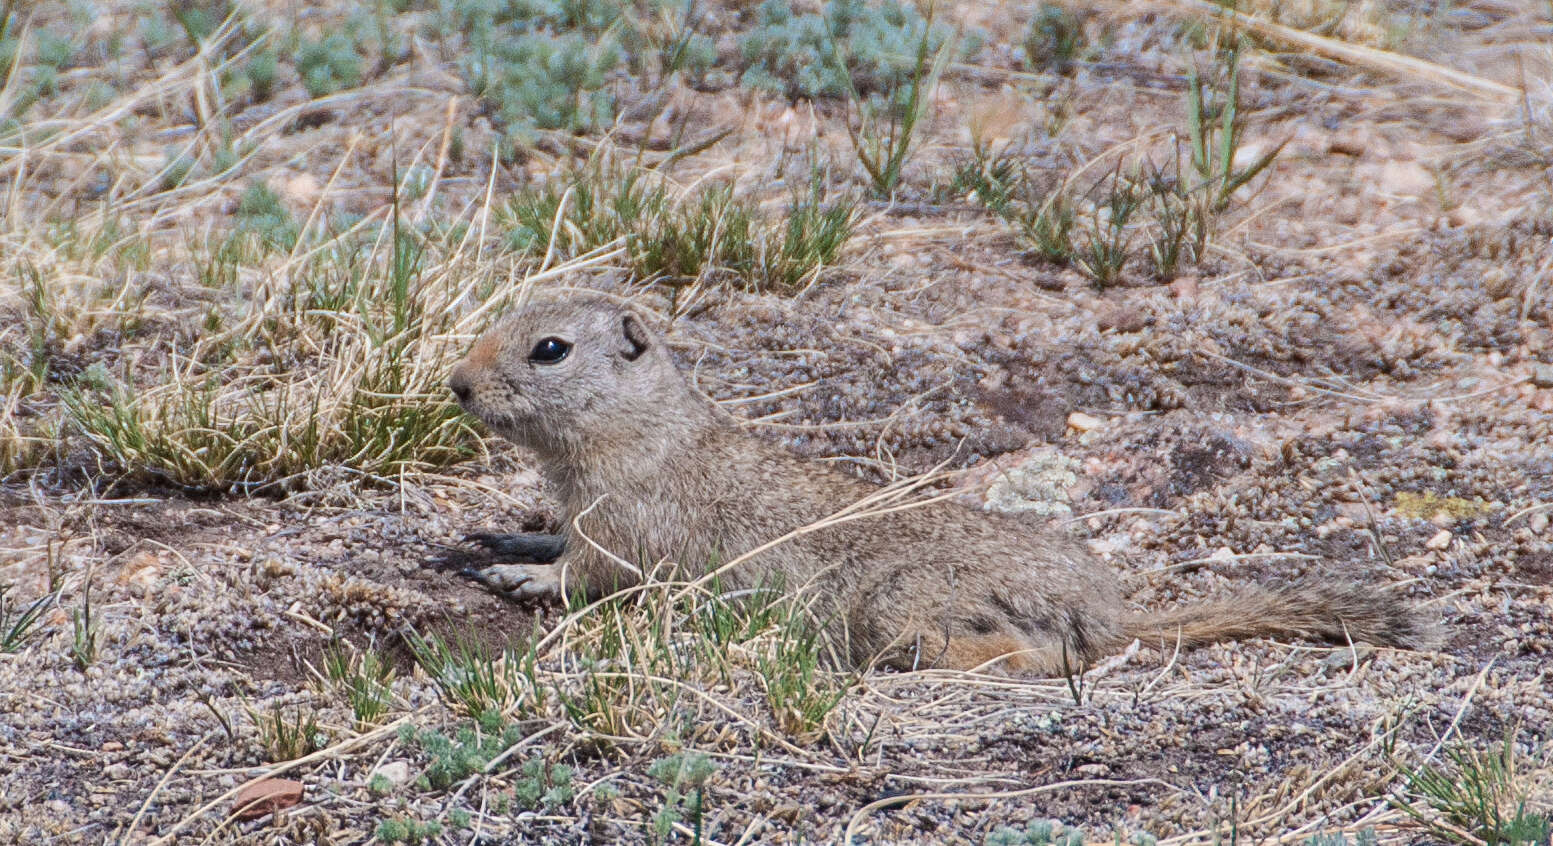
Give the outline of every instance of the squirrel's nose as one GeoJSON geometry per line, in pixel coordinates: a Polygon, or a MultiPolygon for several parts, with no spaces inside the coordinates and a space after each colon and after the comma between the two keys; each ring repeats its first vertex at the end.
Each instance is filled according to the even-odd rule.
{"type": "Polygon", "coordinates": [[[456,368],[451,375],[449,381],[449,387],[460,403],[467,402],[471,394],[472,388],[470,381],[461,368],[456,368]]]}

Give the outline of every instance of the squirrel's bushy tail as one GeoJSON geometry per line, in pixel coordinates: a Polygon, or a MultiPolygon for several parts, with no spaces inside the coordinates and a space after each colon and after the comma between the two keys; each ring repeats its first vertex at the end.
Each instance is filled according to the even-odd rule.
{"type": "Polygon", "coordinates": [[[1126,643],[1137,637],[1144,645],[1166,649],[1194,647],[1233,639],[1264,637],[1343,644],[1351,642],[1411,649],[1426,649],[1439,641],[1436,626],[1430,617],[1400,598],[1393,589],[1358,583],[1309,579],[1275,587],[1255,586],[1239,590],[1230,597],[1157,613],[1136,616],[1123,622],[1123,633],[1126,643]]]}

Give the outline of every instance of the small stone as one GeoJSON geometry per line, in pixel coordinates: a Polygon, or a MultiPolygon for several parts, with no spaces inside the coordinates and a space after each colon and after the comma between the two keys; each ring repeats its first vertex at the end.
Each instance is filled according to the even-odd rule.
{"type": "Polygon", "coordinates": [[[1082,412],[1072,412],[1067,419],[1067,426],[1082,433],[1097,429],[1104,425],[1105,421],[1101,418],[1082,412]]]}
{"type": "Polygon", "coordinates": [[[1533,534],[1541,534],[1547,529],[1550,519],[1547,512],[1538,512],[1529,519],[1528,526],[1533,534]]]}
{"type": "Polygon", "coordinates": [[[1531,368],[1530,380],[1533,385],[1538,388],[1553,388],[1553,365],[1548,364],[1538,363],[1531,368]]]}
{"type": "Polygon", "coordinates": [[[1125,304],[1116,304],[1102,310],[1096,317],[1096,327],[1103,331],[1109,330],[1124,333],[1131,333],[1140,331],[1148,324],[1147,316],[1139,309],[1133,306],[1125,304]]]}
{"type": "Polygon", "coordinates": [[[373,771],[369,777],[369,781],[374,778],[381,776],[396,787],[407,783],[410,779],[410,768],[408,763],[404,761],[393,761],[384,764],[373,771]]]}
{"type": "Polygon", "coordinates": [[[303,796],[304,785],[298,781],[272,778],[259,781],[248,785],[238,792],[234,799],[234,811],[237,818],[249,820],[258,818],[298,804],[303,796]]]}
{"type": "Polygon", "coordinates": [[[1428,540],[1425,544],[1426,548],[1437,551],[1442,551],[1448,548],[1453,539],[1452,533],[1448,530],[1442,529],[1428,540]]]}
{"type": "Polygon", "coordinates": [[[1179,299],[1193,299],[1197,296],[1199,288],[1198,279],[1193,276],[1183,276],[1171,282],[1169,287],[1175,297],[1179,299]]]}
{"type": "Polygon", "coordinates": [[[1358,663],[1362,663],[1373,652],[1373,648],[1366,644],[1355,644],[1352,649],[1346,649],[1333,652],[1322,662],[1329,671],[1339,671],[1348,669],[1358,663]]]}
{"type": "Polygon", "coordinates": [[[1107,765],[1100,763],[1090,763],[1077,766],[1074,771],[1086,777],[1094,778],[1103,777],[1109,773],[1109,769],[1107,765]]]}

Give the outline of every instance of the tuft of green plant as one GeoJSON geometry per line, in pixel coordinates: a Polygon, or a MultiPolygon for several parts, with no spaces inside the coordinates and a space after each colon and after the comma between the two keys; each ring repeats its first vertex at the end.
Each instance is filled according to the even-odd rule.
{"type": "MultiPolygon", "coordinates": [[[[428,756],[428,761],[422,776],[425,780],[425,787],[432,789],[445,789],[470,777],[485,773],[489,765],[514,745],[524,739],[525,733],[519,725],[496,721],[494,730],[486,725],[470,724],[459,727],[452,736],[430,729],[417,730],[412,726],[403,727],[400,734],[402,740],[417,747],[428,756]]],[[[558,784],[563,771],[559,769],[556,773],[558,784]]],[[[570,779],[570,770],[564,770],[565,778],[570,779]]]]}
{"type": "Polygon", "coordinates": [[[1341,831],[1313,835],[1304,841],[1304,846],[1377,846],[1379,841],[1373,827],[1366,827],[1356,832],[1352,841],[1341,831]]]}
{"type": "Polygon", "coordinates": [[[524,651],[509,645],[498,652],[472,636],[457,637],[451,641],[435,635],[423,636],[412,631],[407,636],[407,643],[417,663],[429,675],[446,705],[468,716],[488,731],[499,731],[505,720],[505,712],[513,707],[538,708],[541,696],[535,674],[537,657],[532,644],[524,651]]]}
{"type": "Polygon", "coordinates": [[[352,38],[341,32],[334,32],[319,40],[306,40],[301,43],[294,57],[295,66],[309,95],[315,99],[359,85],[362,79],[361,58],[358,45],[352,38]]]}
{"type": "Polygon", "coordinates": [[[42,98],[57,93],[60,72],[74,57],[76,46],[69,38],[59,35],[42,26],[14,34],[15,10],[8,3],[0,12],[0,80],[7,80],[12,93],[5,120],[0,123],[0,137],[7,137],[21,125],[17,122],[42,98]],[[32,38],[30,60],[23,36],[29,34],[32,38]]]}
{"type": "Polygon", "coordinates": [[[1123,174],[1119,164],[1117,169],[1100,182],[1104,187],[1104,199],[1088,217],[1088,225],[1082,232],[1083,238],[1074,245],[1073,260],[1074,266],[1102,288],[1119,282],[1123,271],[1132,255],[1131,246],[1134,232],[1129,225],[1142,204],[1142,195],[1132,180],[1123,174]]]}
{"type": "Polygon", "coordinates": [[[701,843],[703,835],[705,786],[717,768],[706,755],[694,752],[683,752],[666,756],[655,761],[649,766],[648,774],[666,788],[662,806],[652,818],[651,836],[654,843],[668,843],[676,824],[688,819],[693,835],[693,842],[701,843]]]}
{"type": "Polygon", "coordinates": [[[276,250],[290,250],[294,248],[299,236],[298,225],[277,194],[260,180],[249,185],[240,198],[235,213],[238,234],[252,234],[266,248],[276,250]]]}
{"type": "MultiPolygon", "coordinates": [[[[912,78],[921,76],[921,54],[936,55],[953,42],[953,30],[924,17],[913,5],[896,2],[869,3],[864,0],[830,0],[820,14],[795,12],[793,4],[776,0],[764,0],[757,12],[755,26],[739,39],[744,66],[741,78],[742,85],[794,98],[842,97],[880,95],[892,99],[902,96],[912,78]]],[[[970,58],[979,47],[974,38],[964,43],[961,57],[970,58]]]]}
{"type": "Polygon", "coordinates": [[[709,183],[675,200],[664,199],[627,231],[626,246],[635,277],[672,288],[688,287],[705,277],[734,276],[749,278],[753,272],[755,259],[753,241],[754,211],[747,202],[736,199],[732,183],[709,183]]]}
{"type": "MultiPolygon", "coordinates": [[[[1533,787],[1524,776],[1522,756],[1517,747],[1515,730],[1507,729],[1503,741],[1495,748],[1479,749],[1463,741],[1445,750],[1446,766],[1427,764],[1401,768],[1407,779],[1407,799],[1392,799],[1392,804],[1423,825],[1432,835],[1453,843],[1483,842],[1508,846],[1546,844],[1553,830],[1553,819],[1529,806],[1533,787]]],[[[1545,757],[1546,749],[1539,749],[1534,756],[1545,757]]]]}
{"type": "Polygon", "coordinates": [[[855,156],[869,176],[874,194],[882,198],[892,197],[898,186],[916,138],[918,125],[930,108],[932,95],[953,52],[953,40],[944,40],[934,48],[932,27],[925,23],[912,54],[913,61],[891,97],[865,96],[856,86],[842,54],[840,42],[833,40],[828,58],[846,85],[845,92],[850,111],[857,114],[856,122],[849,118],[846,125],[855,156]]]}
{"type": "Polygon", "coordinates": [[[182,2],[169,4],[169,11],[183,32],[191,48],[198,50],[208,36],[227,18],[233,13],[234,8],[230,0],[205,0],[201,2],[182,2]]]}
{"type": "Polygon", "coordinates": [[[817,626],[812,623],[806,609],[790,603],[780,607],[781,616],[775,620],[774,637],[770,638],[768,648],[758,653],[755,666],[763,686],[765,697],[779,728],[788,734],[803,738],[814,738],[823,734],[827,718],[845,696],[851,685],[826,670],[827,647],[817,626]]]}
{"type": "Polygon", "coordinates": [[[1240,54],[1243,44],[1238,43],[1220,54],[1224,88],[1216,90],[1205,83],[1194,66],[1188,68],[1187,93],[1187,137],[1192,167],[1203,184],[1212,211],[1218,213],[1227,208],[1233,193],[1267,169],[1276,159],[1288,141],[1281,142],[1242,167],[1236,167],[1235,160],[1243,142],[1244,122],[1241,112],[1240,89],[1240,54]]]}
{"type": "Polygon", "coordinates": [[[1059,819],[1031,820],[1023,829],[1011,826],[1000,826],[988,835],[984,841],[985,846],[1082,846],[1085,842],[1082,831],[1076,827],[1064,825],[1059,819]]]}
{"type": "Polygon", "coordinates": [[[785,219],[768,231],[749,277],[754,289],[790,293],[798,291],[814,278],[820,269],[833,263],[856,228],[856,200],[848,196],[834,201],[828,199],[822,174],[817,173],[811,178],[807,191],[795,192],[786,212],[785,219]]]}
{"type": "Polygon", "coordinates": [[[0,653],[17,653],[32,638],[40,632],[38,625],[50,604],[57,602],[58,592],[45,594],[23,607],[14,606],[6,595],[14,588],[8,584],[0,584],[0,653]]]}
{"type": "Polygon", "coordinates": [[[711,182],[675,192],[660,174],[597,159],[567,176],[520,190],[497,214],[508,247],[537,256],[570,259],[617,246],[624,248],[634,279],[668,287],[673,294],[702,282],[723,282],[760,291],[794,292],[812,279],[822,267],[834,261],[855,229],[856,203],[849,197],[831,201],[818,173],[804,190],[795,193],[783,219],[762,219],[751,202],[738,196],[731,183],[711,182]]]}
{"type": "Polygon", "coordinates": [[[274,96],[274,86],[279,65],[278,54],[272,49],[267,48],[255,51],[241,69],[241,78],[245,81],[247,90],[255,102],[266,102],[274,96]]]}
{"type": "Polygon", "coordinates": [[[73,664],[83,672],[98,658],[98,622],[93,619],[91,600],[91,583],[89,579],[83,590],[82,606],[71,611],[73,637],[70,652],[73,664]]]}
{"type": "MultiPolygon", "coordinates": [[[[318,234],[281,273],[263,278],[243,300],[263,302],[265,307],[206,314],[211,331],[166,364],[150,385],[73,383],[60,393],[69,419],[104,460],[118,464],[129,476],[196,490],[280,493],[306,489],[323,475],[336,485],[343,475],[357,485],[386,484],[401,474],[451,464],[472,454],[479,445],[474,423],[460,411],[444,387],[446,368],[487,318],[457,304],[512,295],[481,290],[482,278],[456,275],[445,264],[428,280],[427,249],[457,250],[457,246],[401,224],[397,212],[391,221],[332,235],[318,234]]],[[[214,286],[233,280],[237,267],[265,254],[264,240],[288,242],[297,228],[268,189],[251,189],[239,219],[239,236],[226,242],[204,273],[214,286]]]]}
{"type": "Polygon", "coordinates": [[[324,662],[326,676],[344,695],[352,709],[358,732],[380,723],[380,719],[387,711],[392,698],[391,686],[395,675],[394,670],[377,651],[369,649],[354,654],[347,652],[342,644],[336,643],[325,649],[324,662]]]}
{"type": "Polygon", "coordinates": [[[544,758],[535,756],[525,761],[519,769],[519,776],[513,788],[514,797],[523,808],[530,810],[544,810],[549,811],[572,802],[575,797],[574,775],[572,767],[563,764],[547,762],[544,758]]]}
{"type": "Polygon", "coordinates": [[[532,144],[538,130],[591,131],[608,126],[614,120],[615,98],[608,86],[613,72],[621,65],[638,34],[626,12],[628,5],[620,0],[569,0],[565,2],[532,2],[528,0],[496,0],[492,2],[461,1],[442,4],[435,25],[444,38],[461,37],[459,68],[468,89],[490,105],[492,114],[505,132],[505,152],[510,156],[517,148],[532,144]]]}
{"type": "Polygon", "coordinates": [[[384,843],[391,844],[401,843],[416,846],[438,837],[443,833],[443,826],[437,821],[420,821],[403,817],[381,820],[374,831],[375,837],[384,843]]]}
{"type": "Polygon", "coordinates": [[[1032,820],[1022,828],[1011,826],[999,826],[986,836],[985,846],[1084,846],[1084,833],[1075,826],[1064,826],[1061,820],[1032,820]]]}
{"type": "Polygon", "coordinates": [[[1037,6],[1020,46],[1020,57],[1026,67],[1033,71],[1048,70],[1065,74],[1086,44],[1083,22],[1075,11],[1060,3],[1042,1],[1037,6]]]}
{"type": "Polygon", "coordinates": [[[286,707],[277,703],[266,714],[250,709],[249,713],[258,731],[260,745],[269,762],[282,763],[303,757],[327,746],[329,735],[318,725],[316,712],[312,708],[299,705],[291,709],[289,715],[286,707]]]}

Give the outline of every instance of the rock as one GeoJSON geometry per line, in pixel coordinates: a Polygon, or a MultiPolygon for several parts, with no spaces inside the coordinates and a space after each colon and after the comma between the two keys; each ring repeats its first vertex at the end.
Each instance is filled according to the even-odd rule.
{"type": "Polygon", "coordinates": [[[373,778],[381,776],[396,787],[405,784],[410,780],[410,768],[408,763],[404,761],[391,761],[375,769],[369,777],[369,781],[373,778]]]}
{"type": "Polygon", "coordinates": [[[1530,380],[1533,385],[1538,388],[1553,388],[1553,365],[1548,364],[1538,363],[1531,368],[1530,380]]]}
{"type": "Polygon", "coordinates": [[[1103,331],[1109,330],[1121,333],[1131,333],[1140,331],[1148,325],[1148,319],[1141,309],[1127,304],[1115,304],[1101,311],[1096,318],[1096,327],[1103,331]]]}
{"type": "Polygon", "coordinates": [[[250,784],[239,791],[234,798],[234,812],[237,819],[252,820],[298,804],[303,796],[304,785],[300,782],[287,779],[269,778],[250,784]]]}
{"type": "Polygon", "coordinates": [[[1104,425],[1105,421],[1101,418],[1082,412],[1072,412],[1067,419],[1067,426],[1081,433],[1092,431],[1104,425]]]}
{"type": "Polygon", "coordinates": [[[1442,529],[1428,540],[1425,544],[1426,548],[1437,551],[1442,551],[1448,548],[1454,538],[1450,530],[1442,529]]]}
{"type": "Polygon", "coordinates": [[[1323,660],[1323,665],[1330,671],[1340,671],[1349,669],[1356,663],[1362,663],[1374,652],[1373,648],[1367,644],[1355,644],[1352,649],[1346,649],[1335,651],[1323,660]]]}
{"type": "Polygon", "coordinates": [[[1541,534],[1547,529],[1550,520],[1549,515],[1545,512],[1538,512],[1531,517],[1528,523],[1530,530],[1535,534],[1541,534]]]}

